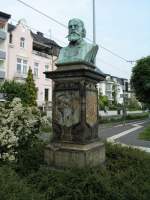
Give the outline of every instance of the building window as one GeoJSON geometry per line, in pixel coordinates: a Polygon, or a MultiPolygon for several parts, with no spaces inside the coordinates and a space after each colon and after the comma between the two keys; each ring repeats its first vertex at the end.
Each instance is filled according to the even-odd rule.
{"type": "Polygon", "coordinates": [[[17,58],[17,73],[22,74],[27,74],[27,60],[19,58],[17,58]]]}
{"type": "Polygon", "coordinates": [[[34,65],[34,77],[37,78],[38,77],[38,73],[39,63],[35,62],[34,65]]]}
{"type": "Polygon", "coordinates": [[[49,65],[45,65],[45,71],[49,71],[49,65]]]}
{"type": "Polygon", "coordinates": [[[24,48],[25,46],[25,38],[21,37],[20,40],[20,47],[24,48]]]}
{"type": "Polygon", "coordinates": [[[106,86],[106,90],[111,90],[111,84],[107,84],[106,86]]]}
{"type": "Polygon", "coordinates": [[[9,38],[9,43],[12,43],[12,33],[10,33],[9,38]]]}
{"type": "Polygon", "coordinates": [[[47,102],[49,99],[49,89],[45,88],[44,95],[44,100],[47,102]]]}
{"type": "MultiPolygon", "coordinates": [[[[49,71],[49,65],[45,65],[45,72],[49,71]]],[[[45,75],[45,79],[48,79],[46,77],[46,73],[45,75]]]]}

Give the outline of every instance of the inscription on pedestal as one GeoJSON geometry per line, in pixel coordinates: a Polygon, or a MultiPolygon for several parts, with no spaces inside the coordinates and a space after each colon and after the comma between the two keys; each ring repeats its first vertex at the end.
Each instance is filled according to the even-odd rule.
{"type": "Polygon", "coordinates": [[[55,102],[56,102],[54,114],[56,122],[61,125],[63,126],[70,127],[75,124],[79,123],[80,117],[80,104],[79,95],[79,91],[57,91],[55,95],[55,102]]]}
{"type": "Polygon", "coordinates": [[[97,97],[96,92],[92,91],[86,91],[86,122],[91,126],[93,126],[97,121],[97,97]]]}

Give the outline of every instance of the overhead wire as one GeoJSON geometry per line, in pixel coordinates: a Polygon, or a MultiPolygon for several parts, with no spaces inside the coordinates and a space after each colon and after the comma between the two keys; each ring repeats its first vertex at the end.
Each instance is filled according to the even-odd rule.
{"type": "MultiPolygon", "coordinates": [[[[116,68],[120,71],[125,72],[123,73],[128,73],[128,72],[122,69],[121,69],[115,65],[115,66],[112,64],[111,64],[104,60],[98,57],[97,56],[97,60],[102,63],[108,65],[109,67],[116,68]]],[[[26,24],[24,24],[24,26],[31,30],[36,31],[34,32],[39,32],[37,31],[41,32],[41,31],[37,29],[26,24]]],[[[56,42],[60,42],[65,44],[63,45],[67,45],[67,43],[60,41],[58,38],[52,37],[56,42]]],[[[16,23],[18,23],[18,20],[17,20],[13,18],[10,19],[16,23]]],[[[47,36],[48,39],[49,37],[48,33],[44,33],[44,36],[47,36]]]]}
{"type": "Polygon", "coordinates": [[[97,60],[100,60],[98,61],[109,66],[113,68],[117,68],[120,72],[121,71],[125,73],[128,73],[128,71],[120,68],[121,67],[119,67],[115,65],[111,64],[108,62],[98,57],[97,56],[97,60]]]}
{"type": "Polygon", "coordinates": [[[40,14],[53,21],[61,26],[65,28],[66,28],[68,27],[64,24],[55,19],[41,11],[28,4],[21,0],[16,0],[21,3],[27,7],[31,8],[31,9],[40,14]]]}
{"type": "MultiPolygon", "coordinates": [[[[49,19],[53,21],[64,28],[68,29],[66,28],[68,27],[64,24],[53,18],[41,11],[28,4],[21,0],[16,0],[21,3],[27,7],[44,16],[49,19]]],[[[103,49],[111,54],[116,57],[117,57],[127,63],[133,64],[131,63],[136,62],[136,61],[127,60],[127,59],[121,56],[107,48],[99,44],[98,44],[101,49],[103,49]]],[[[117,68],[121,71],[124,71],[126,74],[127,72],[126,70],[126,72],[118,67],[116,65],[114,66],[111,64],[103,60],[97,56],[97,59],[101,62],[106,64],[106,62],[109,66],[117,68]]],[[[54,40],[55,40],[66,45],[66,42],[65,44],[62,40],[61,42],[58,38],[54,38],[53,36],[54,40]]],[[[91,42],[94,42],[88,38],[85,39],[91,42]]],[[[49,37],[48,34],[44,33],[44,35],[49,37]]],[[[37,31],[37,30],[31,27],[28,28],[30,28],[37,31]]]]}
{"type": "MultiPolygon", "coordinates": [[[[60,22],[54,18],[48,15],[34,7],[28,4],[21,0],[16,0],[19,2],[29,8],[42,15],[54,22],[58,24],[64,28],[68,29],[66,28],[68,27],[64,24],[60,22]]],[[[137,61],[129,60],[123,57],[109,49],[100,44],[98,44],[100,47],[101,48],[108,52],[114,56],[117,57],[122,60],[128,63],[132,63],[131,64],[137,61]]],[[[86,38],[88,41],[93,42],[91,39],[87,38],[86,38]]]]}

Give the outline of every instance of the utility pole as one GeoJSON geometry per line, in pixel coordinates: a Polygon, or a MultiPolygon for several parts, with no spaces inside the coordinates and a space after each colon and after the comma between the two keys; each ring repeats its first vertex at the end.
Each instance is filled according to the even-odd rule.
{"type": "MultiPolygon", "coordinates": [[[[93,0],[93,43],[96,44],[96,30],[95,17],[96,19],[95,14],[95,0],[93,0]]],[[[96,66],[96,59],[95,57],[94,63],[96,66]]]]}
{"type": "Polygon", "coordinates": [[[129,84],[127,82],[123,81],[123,124],[125,127],[126,119],[126,113],[127,115],[126,110],[126,103],[127,97],[126,96],[126,92],[128,92],[127,84],[129,84]]]}
{"type": "Polygon", "coordinates": [[[93,43],[96,43],[96,34],[95,21],[95,0],[93,0],[93,43]]]}
{"type": "Polygon", "coordinates": [[[126,118],[126,114],[125,101],[125,90],[123,88],[123,124],[125,127],[126,118]]]}

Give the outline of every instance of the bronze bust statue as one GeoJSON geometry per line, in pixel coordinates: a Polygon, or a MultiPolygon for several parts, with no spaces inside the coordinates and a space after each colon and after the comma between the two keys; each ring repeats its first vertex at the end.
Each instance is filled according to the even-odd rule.
{"type": "Polygon", "coordinates": [[[76,62],[86,62],[90,64],[94,64],[95,57],[97,53],[98,49],[98,46],[95,44],[91,44],[86,42],[83,38],[85,38],[86,34],[86,32],[83,21],[82,20],[75,18],[76,19],[71,19],[68,24],[69,33],[68,36],[69,44],[68,46],[61,49],[60,52],[58,59],[57,64],[62,64],[76,62]]]}

